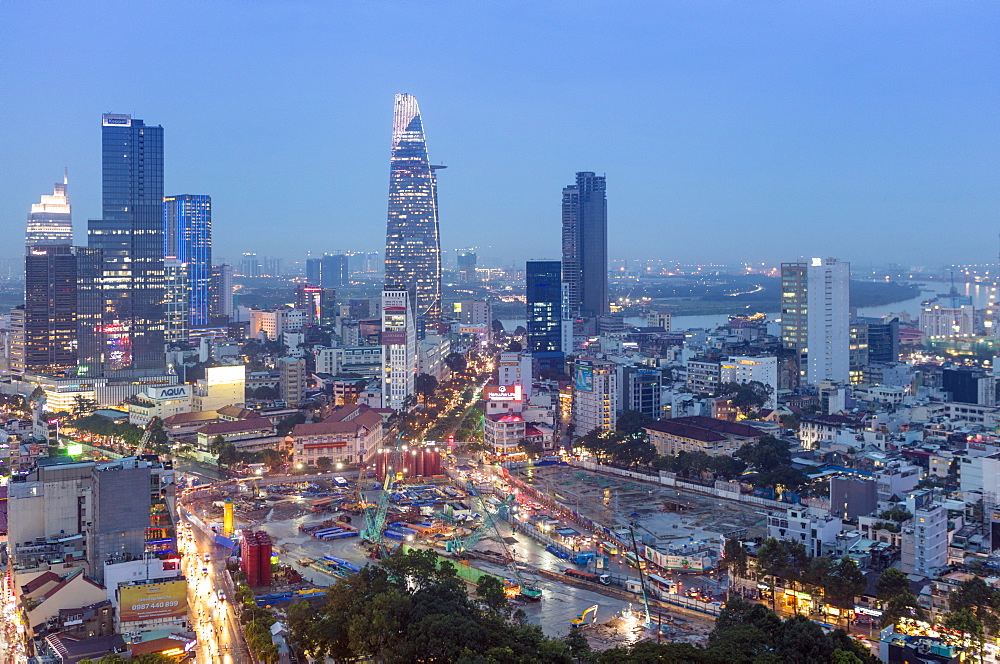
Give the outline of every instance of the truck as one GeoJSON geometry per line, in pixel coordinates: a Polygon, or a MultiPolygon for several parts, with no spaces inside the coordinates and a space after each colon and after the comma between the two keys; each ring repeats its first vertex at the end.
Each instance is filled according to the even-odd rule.
{"type": "Polygon", "coordinates": [[[601,584],[604,585],[610,585],[610,576],[607,574],[595,574],[570,568],[563,570],[563,574],[569,577],[601,584]]]}
{"type": "Polygon", "coordinates": [[[571,554],[570,559],[573,563],[580,565],[585,565],[587,564],[596,557],[596,553],[592,552],[579,552],[571,554]]]}

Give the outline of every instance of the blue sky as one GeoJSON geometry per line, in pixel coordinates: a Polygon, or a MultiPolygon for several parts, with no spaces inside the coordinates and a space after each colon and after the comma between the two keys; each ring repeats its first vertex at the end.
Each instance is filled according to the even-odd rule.
{"type": "Polygon", "coordinates": [[[0,257],[20,253],[27,210],[69,168],[77,241],[85,242],[86,220],[100,214],[100,114],[123,111],[165,128],[167,194],[204,193],[213,196],[216,256],[233,259],[244,250],[296,260],[308,251],[381,250],[384,236],[393,93],[410,92],[421,102],[432,160],[447,165],[439,184],[442,247],[490,246],[479,253],[507,261],[558,255],[560,190],[582,169],[607,174],[612,258],[660,258],[694,262],[791,259],[801,255],[832,255],[860,264],[894,261],[922,265],[996,260],[1000,201],[1000,72],[997,65],[1000,3],[992,2],[573,2],[0,2],[0,257]]]}

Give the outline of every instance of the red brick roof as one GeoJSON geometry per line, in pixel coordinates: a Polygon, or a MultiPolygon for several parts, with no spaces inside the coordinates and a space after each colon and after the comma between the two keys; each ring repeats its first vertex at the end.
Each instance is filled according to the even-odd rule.
{"type": "Polygon", "coordinates": [[[719,442],[732,437],[739,437],[750,438],[762,436],[764,432],[749,425],[701,416],[692,416],[658,421],[645,426],[646,430],[664,433],[678,437],[686,438],[703,442],[719,442]]]}
{"type": "Polygon", "coordinates": [[[253,419],[218,422],[207,425],[198,429],[198,434],[214,435],[238,433],[248,433],[260,431],[265,431],[270,432],[272,429],[272,423],[266,418],[258,417],[253,419]]]}
{"type": "Polygon", "coordinates": [[[296,425],[290,434],[295,438],[307,436],[341,434],[356,434],[362,427],[371,430],[381,425],[383,417],[372,409],[367,409],[348,421],[337,421],[332,416],[320,423],[305,423],[296,425]]]}

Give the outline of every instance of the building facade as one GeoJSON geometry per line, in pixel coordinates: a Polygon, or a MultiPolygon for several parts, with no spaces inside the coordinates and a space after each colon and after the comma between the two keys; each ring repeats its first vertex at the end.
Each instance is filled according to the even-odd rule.
{"type": "Polygon", "coordinates": [[[206,195],[179,195],[164,198],[163,207],[164,241],[164,257],[173,257],[188,265],[188,324],[192,327],[208,326],[210,314],[210,291],[212,271],[212,232],[211,197],[206,195]]]}
{"type": "Polygon", "coordinates": [[[77,315],[78,302],[77,289],[77,262],[71,246],[50,244],[32,247],[25,259],[25,304],[23,309],[12,313],[11,328],[20,332],[11,335],[10,369],[14,373],[62,374],[76,367],[77,315]]]}
{"type": "Polygon", "coordinates": [[[71,206],[68,200],[68,178],[64,176],[64,183],[55,183],[52,195],[42,195],[39,203],[32,204],[27,220],[26,243],[26,250],[30,253],[33,247],[42,246],[69,246],[73,244],[73,232],[71,212],[71,206]]]}
{"type": "Polygon", "coordinates": [[[607,223],[606,178],[591,172],[577,172],[576,183],[563,189],[562,204],[562,281],[568,285],[568,305],[573,315],[592,318],[607,314],[609,310],[607,248],[607,223]]]}
{"type": "Polygon", "coordinates": [[[581,358],[573,363],[572,423],[576,435],[584,435],[595,429],[610,431],[616,427],[618,406],[617,371],[614,363],[588,358],[581,358]]]}
{"type": "Polygon", "coordinates": [[[527,346],[533,357],[537,359],[541,368],[562,371],[564,356],[562,350],[562,269],[560,261],[548,260],[531,260],[526,262],[527,346]]]}
{"type": "Polygon", "coordinates": [[[81,280],[87,282],[89,296],[80,300],[80,372],[85,375],[101,375],[130,378],[162,374],[165,369],[163,295],[163,197],[163,127],[149,125],[128,115],[104,114],[102,121],[102,218],[88,223],[88,246],[93,252],[88,261],[80,261],[81,280]]]}
{"type": "Polygon", "coordinates": [[[398,410],[408,407],[415,394],[414,384],[417,364],[416,338],[413,311],[411,307],[409,290],[403,288],[387,286],[383,292],[382,301],[382,330],[381,334],[382,358],[383,407],[398,410]]]}
{"type": "Polygon", "coordinates": [[[850,264],[831,258],[813,258],[807,261],[782,264],[782,308],[781,329],[783,348],[795,352],[798,382],[814,386],[824,380],[845,384],[849,382],[850,374],[849,348],[850,344],[849,292],[850,264]]]}
{"type": "Polygon", "coordinates": [[[231,265],[223,264],[212,267],[209,285],[209,316],[214,317],[221,317],[231,319],[233,315],[233,270],[231,265]]]}
{"type": "Polygon", "coordinates": [[[420,111],[416,98],[407,94],[397,94],[395,98],[394,122],[391,157],[385,263],[385,285],[401,285],[414,295],[413,308],[421,329],[427,324],[436,324],[441,319],[441,257],[439,231],[436,168],[430,164],[420,111]]]}

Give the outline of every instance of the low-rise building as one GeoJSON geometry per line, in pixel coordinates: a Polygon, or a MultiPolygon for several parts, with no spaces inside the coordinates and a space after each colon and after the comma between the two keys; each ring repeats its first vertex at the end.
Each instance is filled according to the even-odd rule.
{"type": "Polygon", "coordinates": [[[768,516],[768,536],[773,538],[798,542],[804,545],[809,556],[814,557],[824,555],[827,549],[831,549],[835,546],[842,527],[842,520],[825,511],[801,506],[787,508],[784,516],[768,516]]]}
{"type": "Polygon", "coordinates": [[[362,464],[375,453],[382,444],[383,430],[383,417],[377,410],[364,405],[355,404],[342,407],[321,422],[296,425],[290,435],[293,454],[293,464],[297,467],[317,467],[319,458],[328,458],[332,464],[362,464]]]}
{"type": "Polygon", "coordinates": [[[711,456],[730,455],[746,443],[757,442],[764,433],[758,429],[742,423],[724,421],[702,416],[691,416],[658,421],[644,427],[650,441],[660,455],[675,455],[682,451],[690,452],[701,451],[711,456]]]}

